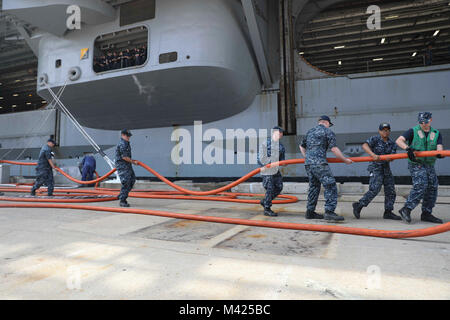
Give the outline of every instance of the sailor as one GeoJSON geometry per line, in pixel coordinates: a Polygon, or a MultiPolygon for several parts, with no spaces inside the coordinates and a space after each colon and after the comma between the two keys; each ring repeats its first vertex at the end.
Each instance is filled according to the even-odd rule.
{"type": "Polygon", "coordinates": [[[36,169],[37,178],[34,185],[31,190],[31,195],[34,196],[36,195],[36,190],[39,189],[42,185],[46,185],[48,189],[48,196],[53,196],[54,185],[53,170],[55,166],[52,160],[52,149],[56,144],[53,139],[49,139],[45,145],[41,148],[36,169]]]}
{"type": "Polygon", "coordinates": [[[112,52],[108,52],[105,61],[106,59],[106,67],[105,67],[107,71],[112,70],[113,68],[113,57],[112,52]]]}
{"type": "Polygon", "coordinates": [[[102,55],[99,59],[99,72],[107,71],[106,70],[106,56],[102,55]]]}
{"type": "Polygon", "coordinates": [[[438,179],[434,168],[436,158],[444,158],[444,156],[416,158],[414,151],[428,151],[443,150],[442,136],[439,131],[431,127],[432,119],[432,113],[428,112],[420,112],[418,116],[418,125],[408,130],[399,137],[396,142],[399,147],[407,151],[409,160],[408,166],[412,179],[413,187],[404,206],[399,212],[401,217],[405,222],[410,223],[411,221],[410,213],[422,200],[422,208],[421,221],[443,224],[442,220],[433,216],[432,211],[435,205],[438,193],[438,179]]]}
{"type": "Polygon", "coordinates": [[[112,56],[112,69],[119,69],[120,67],[120,62],[119,57],[117,52],[114,52],[112,56]]]}
{"type": "Polygon", "coordinates": [[[126,49],[123,54],[124,59],[123,62],[123,67],[126,68],[131,66],[131,54],[130,49],[126,49]]]}
{"type": "Polygon", "coordinates": [[[82,167],[82,181],[89,181],[93,180],[94,176],[94,173],[96,169],[96,161],[92,154],[90,153],[86,153],[81,163],[82,167]]]}
{"type": "Polygon", "coordinates": [[[134,185],[136,181],[136,177],[133,169],[131,164],[138,165],[138,160],[132,160],[130,141],[130,138],[132,135],[130,131],[126,129],[121,131],[121,139],[116,149],[116,155],[115,162],[117,171],[122,185],[119,197],[121,207],[128,207],[130,206],[127,201],[128,195],[134,185]]]}
{"type": "Polygon", "coordinates": [[[308,219],[323,219],[334,222],[343,221],[344,217],[338,215],[334,212],[336,208],[338,193],[335,179],[327,162],[326,156],[328,148],[340,159],[347,164],[353,163],[353,161],[345,157],[337,146],[335,133],[330,128],[333,124],[328,116],[324,115],[319,118],[317,126],[309,130],[306,135],[300,146],[300,150],[305,158],[305,167],[309,181],[309,186],[306,217],[308,219]],[[315,211],[320,191],[321,185],[325,188],[324,194],[325,198],[325,215],[317,214],[315,211]]]}
{"type": "Polygon", "coordinates": [[[129,66],[134,66],[136,65],[135,54],[135,50],[134,48],[130,48],[132,49],[128,50],[129,56],[130,57],[129,60],[129,66]]]}
{"type": "Polygon", "coordinates": [[[137,66],[142,64],[141,61],[141,51],[139,47],[138,47],[134,48],[135,65],[137,66]]]}
{"type": "MultiPolygon", "coordinates": [[[[283,179],[278,166],[271,168],[262,168],[261,171],[263,187],[264,187],[266,191],[265,198],[260,201],[260,203],[264,209],[264,215],[269,216],[277,216],[277,214],[271,210],[272,202],[281,192],[283,188],[283,179]]],[[[285,160],[285,148],[280,141],[284,133],[284,129],[278,126],[273,128],[271,137],[267,138],[267,141],[263,142],[260,147],[257,159],[259,165],[263,167],[271,163],[285,160]]]]}
{"type": "Polygon", "coordinates": [[[381,187],[384,186],[385,203],[385,211],[383,217],[384,219],[401,220],[401,218],[393,213],[396,196],[394,179],[390,167],[390,161],[380,161],[380,155],[396,154],[397,146],[389,137],[391,132],[391,127],[389,123],[383,123],[379,125],[379,135],[375,135],[369,138],[361,147],[373,158],[373,162],[369,163],[368,170],[370,174],[369,185],[369,191],[357,202],[353,203],[353,213],[356,218],[359,219],[362,208],[367,207],[370,202],[376,197],[381,190],[381,187]]]}
{"type": "Polygon", "coordinates": [[[99,61],[100,59],[96,57],[95,59],[94,57],[94,64],[93,66],[94,72],[98,73],[100,70],[100,66],[99,61]]]}
{"type": "Polygon", "coordinates": [[[146,45],[142,45],[140,49],[141,63],[141,64],[145,63],[145,62],[147,58],[147,47],[146,45]]]}
{"type": "Polygon", "coordinates": [[[125,59],[123,50],[122,52],[121,50],[118,57],[119,67],[120,68],[124,68],[124,61],[125,59]]]}

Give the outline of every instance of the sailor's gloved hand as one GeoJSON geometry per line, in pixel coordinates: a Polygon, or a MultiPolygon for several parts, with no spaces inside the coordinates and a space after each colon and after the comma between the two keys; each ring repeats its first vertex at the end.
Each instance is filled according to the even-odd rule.
{"type": "Polygon", "coordinates": [[[440,159],[442,159],[446,157],[440,154],[439,153],[436,157],[440,159]]]}
{"type": "Polygon", "coordinates": [[[415,162],[417,160],[415,156],[414,151],[417,151],[413,148],[409,147],[405,150],[407,151],[408,157],[410,160],[415,162]]]}
{"type": "Polygon", "coordinates": [[[380,156],[375,154],[372,156],[373,161],[379,161],[380,160],[380,156]]]}

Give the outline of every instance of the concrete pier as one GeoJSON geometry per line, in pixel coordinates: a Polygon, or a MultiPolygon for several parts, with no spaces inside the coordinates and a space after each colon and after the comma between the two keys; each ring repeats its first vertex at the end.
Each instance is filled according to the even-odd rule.
{"type": "MultiPolygon", "coordinates": [[[[229,225],[149,216],[56,209],[0,209],[0,299],[450,299],[450,257],[450,232],[423,238],[398,240],[305,231],[296,231],[229,225]]],[[[128,199],[132,207],[202,215],[315,224],[326,224],[321,220],[305,220],[305,195],[302,191],[298,203],[272,206],[279,216],[273,219],[264,216],[260,205],[201,201],[145,199],[128,199]]],[[[412,212],[412,224],[383,219],[383,198],[378,196],[368,208],[363,209],[360,221],[353,217],[351,203],[362,195],[356,191],[367,186],[352,186],[347,194],[341,186],[337,212],[346,218],[342,226],[389,230],[418,229],[434,225],[420,221],[420,207],[412,212]]],[[[449,222],[450,196],[439,197],[434,213],[444,221],[449,222]]],[[[304,185],[287,185],[285,190],[303,190],[304,185]]],[[[113,201],[95,205],[117,207],[119,202],[113,201]]],[[[400,209],[405,199],[399,195],[395,208],[400,209]]],[[[323,212],[323,199],[321,195],[317,212],[323,212]]],[[[260,192],[254,184],[252,192],[260,192]]],[[[244,191],[251,184],[240,186],[244,191]]]]}

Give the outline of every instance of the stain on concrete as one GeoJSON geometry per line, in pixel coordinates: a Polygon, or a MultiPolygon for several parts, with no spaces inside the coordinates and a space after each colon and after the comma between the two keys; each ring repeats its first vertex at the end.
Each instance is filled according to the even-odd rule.
{"type": "Polygon", "coordinates": [[[330,235],[326,233],[303,231],[293,231],[270,229],[250,228],[217,245],[216,247],[237,250],[248,250],[261,253],[272,254],[287,256],[291,256],[322,257],[326,251],[331,239],[330,235]]]}
{"type": "MultiPolygon", "coordinates": [[[[229,230],[236,226],[231,224],[212,223],[199,221],[183,220],[171,219],[169,221],[141,229],[129,234],[147,239],[152,239],[182,242],[196,242],[204,240],[209,240],[229,230]]],[[[205,210],[201,210],[200,213],[203,216],[209,216],[235,218],[248,219],[253,217],[255,213],[249,212],[244,212],[237,210],[231,210],[224,208],[210,208],[205,210]]]]}
{"type": "Polygon", "coordinates": [[[253,235],[248,235],[248,237],[253,238],[265,238],[266,236],[267,235],[260,234],[257,234],[253,235]]]}

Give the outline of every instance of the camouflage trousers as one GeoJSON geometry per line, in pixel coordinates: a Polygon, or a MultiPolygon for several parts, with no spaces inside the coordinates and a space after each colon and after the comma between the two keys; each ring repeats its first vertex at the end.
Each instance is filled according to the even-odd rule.
{"type": "Polygon", "coordinates": [[[48,190],[48,194],[50,197],[53,193],[54,187],[54,183],[53,172],[50,168],[50,170],[36,170],[37,176],[35,183],[31,190],[33,192],[40,188],[40,187],[44,185],[47,186],[48,190]]]}
{"type": "Polygon", "coordinates": [[[265,197],[262,202],[265,208],[270,208],[272,205],[272,200],[276,198],[281,192],[283,188],[283,181],[282,177],[280,173],[278,173],[274,175],[263,175],[262,178],[263,187],[267,190],[266,191],[265,197]]]}
{"type": "Polygon", "coordinates": [[[393,211],[396,197],[394,178],[391,171],[389,167],[381,167],[372,169],[370,173],[369,186],[369,191],[359,200],[360,206],[367,207],[372,200],[378,195],[381,190],[381,187],[384,186],[385,204],[385,211],[393,211]]]}
{"type": "Polygon", "coordinates": [[[410,171],[412,179],[413,187],[404,206],[412,210],[420,203],[422,199],[422,212],[431,213],[435,205],[438,193],[438,179],[435,170],[434,166],[418,164],[409,163],[408,167],[410,171]]]}
{"type": "Polygon", "coordinates": [[[326,212],[334,212],[336,208],[337,204],[337,198],[338,196],[336,182],[334,177],[328,164],[323,164],[319,165],[304,165],[308,176],[309,182],[309,186],[307,206],[307,211],[314,211],[316,207],[320,193],[321,185],[324,185],[325,209],[326,212]]]}
{"type": "Polygon", "coordinates": [[[121,202],[125,202],[128,197],[129,193],[132,189],[136,181],[136,177],[134,172],[131,168],[131,170],[118,170],[118,174],[121,181],[122,186],[120,192],[119,197],[118,197],[121,202]]]}

